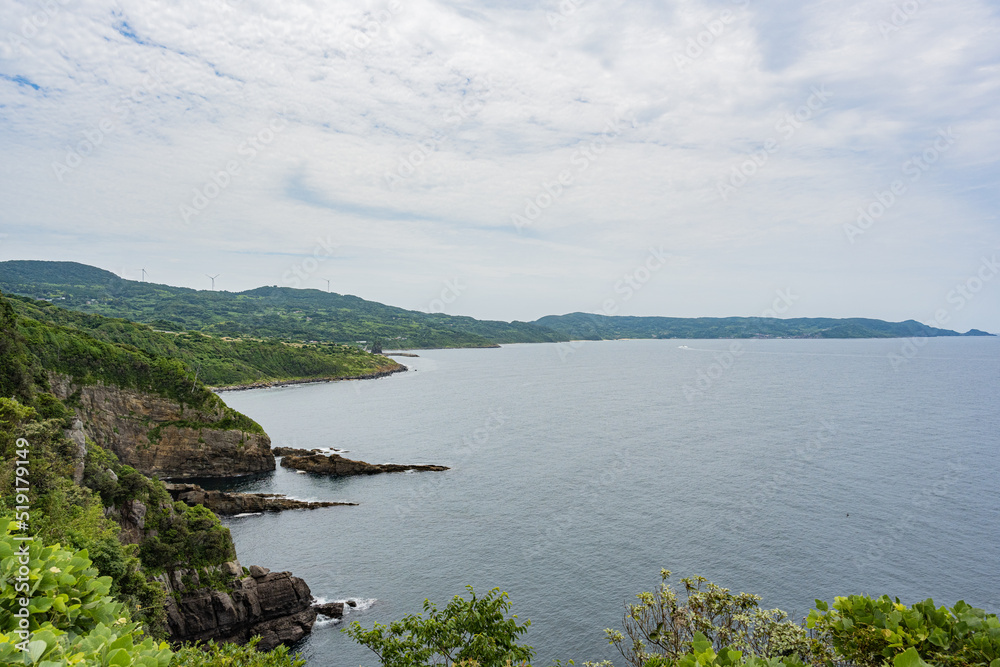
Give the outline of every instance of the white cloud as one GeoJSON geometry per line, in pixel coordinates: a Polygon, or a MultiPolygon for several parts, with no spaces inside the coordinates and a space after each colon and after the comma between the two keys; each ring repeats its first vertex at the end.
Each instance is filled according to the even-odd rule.
{"type": "MultiPolygon", "coordinates": [[[[755,315],[776,289],[794,287],[816,315],[927,319],[954,280],[1000,244],[996,217],[998,58],[996,10],[984,0],[952,5],[923,1],[912,15],[893,17],[893,5],[873,0],[763,3],[687,0],[669,3],[584,3],[564,17],[555,1],[541,5],[425,0],[355,3],[180,2],[68,0],[48,17],[32,2],[8,2],[0,10],[0,87],[3,256],[72,259],[109,267],[138,262],[163,281],[203,287],[202,273],[222,271],[227,290],[280,283],[295,254],[308,255],[318,237],[334,236],[341,247],[327,274],[336,290],[413,308],[424,307],[445,280],[459,275],[479,285],[455,303],[456,312],[509,320],[593,307],[651,245],[668,245],[678,261],[623,309],[639,315],[755,315]],[[958,138],[863,236],[848,244],[843,229],[878,192],[903,175],[903,163],[932,146],[937,129],[950,127],[958,138]],[[240,169],[187,224],[181,212],[233,161],[240,169]],[[767,159],[724,200],[718,187],[756,153],[767,159]],[[547,193],[553,201],[519,232],[510,218],[547,193]],[[87,138],[101,142],[58,178],[52,165],[87,149],[87,138]],[[794,121],[816,88],[829,91],[829,99],[794,121]],[[600,136],[616,118],[627,120],[602,143],[600,136]],[[572,174],[572,184],[552,193],[562,171],[572,174]],[[40,25],[21,34],[33,14],[40,25]]],[[[1000,328],[1000,284],[953,320],[956,327],[1000,328]]]]}

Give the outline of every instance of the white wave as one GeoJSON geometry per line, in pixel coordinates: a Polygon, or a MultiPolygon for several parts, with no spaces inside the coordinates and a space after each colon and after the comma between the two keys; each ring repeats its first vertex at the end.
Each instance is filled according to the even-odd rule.
{"type": "Polygon", "coordinates": [[[232,518],[237,518],[253,516],[259,516],[263,514],[262,512],[252,512],[248,513],[243,513],[237,514],[232,516],[232,518]]]}
{"type": "Polygon", "coordinates": [[[314,624],[313,628],[319,628],[323,627],[336,625],[342,623],[343,619],[339,619],[326,617],[321,615],[317,619],[314,624]]]}

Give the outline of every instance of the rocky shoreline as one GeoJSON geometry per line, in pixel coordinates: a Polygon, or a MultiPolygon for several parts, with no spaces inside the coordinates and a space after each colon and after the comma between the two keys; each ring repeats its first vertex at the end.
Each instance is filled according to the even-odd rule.
{"type": "Polygon", "coordinates": [[[165,588],[167,619],[171,640],[176,642],[203,641],[246,643],[255,635],[261,635],[258,650],[270,650],[281,644],[292,645],[311,632],[317,615],[310,589],[304,581],[288,572],[274,573],[263,567],[251,566],[245,572],[237,560],[212,568],[214,574],[227,578],[229,582],[224,591],[202,582],[197,570],[177,570],[154,577],[165,588]]]}
{"type": "Polygon", "coordinates": [[[352,380],[376,379],[389,376],[393,374],[408,371],[408,367],[400,364],[395,368],[381,370],[366,374],[349,376],[305,378],[297,379],[266,381],[244,384],[210,387],[211,390],[217,393],[289,386],[303,384],[322,383],[352,380]]]}
{"type": "Polygon", "coordinates": [[[321,454],[309,454],[307,455],[287,455],[282,457],[280,466],[306,472],[337,476],[367,475],[413,471],[447,471],[448,467],[437,465],[372,464],[361,461],[350,460],[336,454],[328,456],[321,454]]]}
{"type": "Polygon", "coordinates": [[[357,502],[305,501],[288,498],[280,494],[224,492],[204,489],[198,485],[182,483],[165,483],[166,489],[175,501],[181,501],[193,506],[200,504],[219,515],[231,515],[262,512],[273,512],[289,510],[306,509],[310,510],[335,506],[358,506],[357,502]]]}

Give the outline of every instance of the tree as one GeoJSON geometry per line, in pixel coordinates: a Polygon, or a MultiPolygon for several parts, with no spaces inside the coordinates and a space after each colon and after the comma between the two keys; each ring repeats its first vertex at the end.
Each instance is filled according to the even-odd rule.
{"type": "Polygon", "coordinates": [[[369,631],[356,622],[344,631],[356,641],[372,650],[379,658],[383,667],[423,667],[475,662],[481,667],[506,667],[510,664],[527,663],[533,655],[532,647],[516,643],[520,636],[527,631],[530,621],[518,624],[516,615],[507,616],[511,606],[507,593],[495,588],[485,596],[477,597],[469,585],[470,600],[456,595],[441,612],[427,599],[423,606],[426,618],[419,614],[407,616],[386,626],[376,623],[369,631]]]}
{"type": "Polygon", "coordinates": [[[660,586],[653,592],[638,593],[635,605],[626,603],[623,618],[623,631],[605,630],[609,640],[632,667],[650,667],[670,663],[694,652],[696,639],[701,643],[707,642],[716,654],[725,649],[767,659],[795,654],[806,657],[813,648],[802,627],[788,620],[784,611],[760,609],[760,596],[745,593],[733,594],[699,576],[681,579],[685,589],[681,595],[669,585],[670,571],[662,569],[660,586]]]}

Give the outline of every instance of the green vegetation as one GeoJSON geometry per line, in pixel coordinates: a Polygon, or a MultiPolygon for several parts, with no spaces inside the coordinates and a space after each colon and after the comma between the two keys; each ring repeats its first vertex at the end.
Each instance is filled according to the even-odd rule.
{"type": "MultiPolygon", "coordinates": [[[[911,320],[899,323],[859,318],[846,319],[812,318],[786,319],[757,317],[689,318],[607,316],[583,313],[544,317],[534,322],[499,322],[406,310],[350,296],[309,289],[263,287],[239,293],[201,291],[122,279],[110,272],[73,262],[0,261],[0,290],[48,301],[72,310],[146,323],[156,329],[175,331],[197,331],[214,336],[244,339],[273,338],[288,342],[348,343],[379,341],[383,348],[425,348],[480,347],[498,344],[632,338],[854,338],[958,336],[957,332],[933,328],[911,320]]],[[[185,358],[189,366],[211,372],[209,361],[220,356],[235,357],[233,351],[223,355],[211,350],[194,360],[185,358]]],[[[274,355],[274,351],[247,351],[249,365],[266,375],[282,375],[275,369],[259,368],[256,362],[274,355]]],[[[239,368],[243,378],[255,378],[246,368],[239,368]]],[[[114,339],[145,349],[140,342],[114,339]]],[[[228,378],[211,384],[238,383],[228,378]]],[[[963,335],[990,335],[974,330],[963,335]]]]}
{"type": "Polygon", "coordinates": [[[57,545],[45,546],[40,542],[20,542],[13,537],[19,526],[7,516],[0,518],[5,525],[4,535],[0,539],[0,574],[6,582],[0,600],[0,659],[5,665],[17,662],[50,665],[100,665],[165,667],[169,664],[171,653],[165,643],[156,644],[152,638],[141,639],[142,632],[138,623],[132,621],[126,606],[109,595],[112,585],[111,576],[101,576],[88,557],[87,550],[69,551],[57,545]],[[24,608],[27,601],[27,617],[22,625],[20,616],[24,608]],[[26,544],[28,553],[27,559],[20,550],[26,544]],[[14,583],[20,580],[23,588],[15,588],[14,583]],[[24,574],[25,560],[28,573],[24,574]]]}
{"type": "MultiPolygon", "coordinates": [[[[654,591],[637,594],[637,603],[624,605],[623,630],[604,630],[629,667],[931,667],[1000,667],[1000,622],[997,617],[959,601],[953,608],[935,608],[932,599],[909,607],[884,596],[875,600],[864,596],[837,597],[832,611],[819,599],[804,626],[791,622],[783,611],[760,609],[758,596],[745,593],[735,594],[698,576],[683,579],[683,592],[675,591],[668,582],[670,572],[662,569],[660,586],[654,591]]],[[[468,667],[528,666],[534,649],[516,642],[531,622],[519,626],[511,615],[507,595],[494,588],[487,597],[477,598],[469,586],[470,600],[456,596],[442,612],[427,600],[423,606],[428,617],[413,614],[387,626],[377,624],[369,631],[356,622],[343,631],[373,651],[384,667],[421,667],[457,665],[468,667]]],[[[584,663],[585,667],[613,667],[611,662],[584,663]]]]}
{"type": "Polygon", "coordinates": [[[14,539],[19,525],[8,517],[0,517],[6,528],[0,539],[0,576],[6,582],[16,583],[21,577],[23,590],[6,584],[0,597],[0,664],[36,664],[46,667],[81,666],[128,667],[301,667],[306,662],[283,647],[270,652],[256,651],[257,637],[246,646],[208,644],[204,647],[186,646],[174,652],[165,643],[146,636],[126,605],[114,598],[113,577],[103,575],[95,566],[86,550],[69,551],[56,544],[47,546],[40,541],[24,542],[14,539]],[[27,617],[21,622],[23,602],[27,603],[27,617]],[[25,562],[29,573],[25,576],[20,569],[25,562]],[[18,551],[27,546],[27,557],[18,551]]]}
{"type": "Polygon", "coordinates": [[[863,667],[880,665],[906,654],[935,665],[949,666],[985,665],[1000,667],[1000,622],[995,614],[988,614],[961,601],[951,608],[937,607],[931,599],[908,606],[886,596],[875,599],[854,595],[835,599],[832,609],[820,599],[806,622],[829,640],[837,653],[853,663],[863,667]]]}
{"type": "Polygon", "coordinates": [[[478,597],[469,586],[470,600],[457,595],[440,612],[433,603],[425,600],[424,611],[428,616],[410,615],[387,626],[376,623],[372,629],[366,631],[357,621],[344,631],[356,641],[375,652],[384,667],[416,667],[435,664],[474,663],[484,667],[501,667],[530,660],[533,654],[532,648],[517,643],[520,636],[527,631],[530,622],[519,625],[515,616],[508,616],[510,604],[507,594],[495,589],[482,597],[478,597]]]}
{"type": "MultiPolygon", "coordinates": [[[[776,338],[878,338],[959,336],[957,332],[930,327],[912,320],[896,323],[860,318],[845,319],[815,318],[782,319],[759,317],[693,318],[610,316],[584,313],[574,313],[560,316],[546,316],[534,322],[577,340],[598,340],[631,338],[656,339],[776,338]]],[[[990,335],[973,330],[964,335],[990,335]]]]}
{"type": "Polygon", "coordinates": [[[684,593],[680,594],[667,583],[671,572],[661,569],[661,583],[655,591],[640,593],[635,604],[626,604],[622,630],[605,630],[608,638],[630,665],[660,664],[664,660],[678,660],[690,652],[695,642],[695,635],[700,633],[720,655],[724,648],[767,659],[791,655],[806,659],[814,649],[807,640],[805,630],[793,622],[780,610],[759,609],[760,597],[748,593],[733,594],[701,577],[683,578],[684,593]]]}
{"type": "Polygon", "coordinates": [[[280,646],[269,652],[257,652],[256,647],[260,637],[254,637],[247,645],[241,646],[229,643],[221,644],[210,642],[201,646],[186,646],[180,649],[174,655],[169,667],[301,667],[307,663],[297,655],[289,655],[289,648],[280,646]]]}
{"type": "MultiPolygon", "coordinates": [[[[194,332],[168,333],[128,321],[75,312],[23,297],[9,297],[10,304],[22,319],[24,334],[38,349],[47,350],[45,363],[84,378],[104,370],[102,380],[110,373],[121,373],[123,363],[107,363],[109,358],[123,356],[130,360],[140,352],[164,367],[159,375],[168,380],[168,386],[190,402],[187,394],[196,379],[210,386],[223,386],[315,378],[327,379],[366,376],[398,368],[396,362],[382,356],[370,354],[354,345],[324,344],[290,344],[277,340],[240,339],[231,340],[194,332]],[[92,350],[88,358],[102,360],[98,366],[81,362],[79,353],[83,347],[97,347],[101,344],[114,346],[92,350]],[[63,339],[74,334],[73,348],[63,339]],[[177,369],[184,370],[183,375],[177,376],[177,369]],[[79,343],[80,334],[87,343],[79,343]],[[75,366],[65,359],[68,354],[75,366]],[[171,375],[179,379],[170,383],[171,375]]],[[[131,370],[126,362],[125,371],[131,370]]]]}
{"type": "Polygon", "coordinates": [[[0,512],[6,532],[0,546],[0,664],[79,665],[179,665],[285,667],[303,664],[283,650],[263,654],[246,647],[210,647],[208,651],[188,648],[173,654],[159,640],[166,636],[165,592],[151,575],[179,567],[196,570],[201,586],[224,588],[229,582],[218,565],[236,557],[229,532],[209,510],[172,501],[163,484],[121,464],[114,455],[88,439],[85,455],[64,433],[74,420],[74,412],[50,392],[48,372],[55,370],[73,375],[78,382],[103,382],[166,395],[221,415],[223,420],[203,427],[260,429],[253,421],[229,409],[184,367],[140,350],[100,340],[80,330],[19,318],[6,299],[0,296],[0,388],[6,395],[0,397],[0,512]],[[14,526],[33,537],[27,580],[33,633],[26,647],[15,630],[21,630],[15,573],[22,565],[12,550],[21,546],[9,535],[14,526]],[[30,513],[18,512],[18,478],[30,478],[30,513]],[[8,526],[8,518],[17,515],[18,523],[8,526]]]}
{"type": "Polygon", "coordinates": [[[418,312],[367,301],[357,297],[306,289],[262,287],[244,292],[203,291],[126,280],[101,269],[70,262],[9,261],[0,263],[0,290],[49,301],[69,309],[150,324],[153,328],[177,331],[200,331],[211,335],[238,338],[270,338],[300,342],[350,343],[379,340],[385,348],[483,347],[501,343],[549,342],[563,339],[553,332],[529,323],[480,321],[470,318],[418,312]]]}

